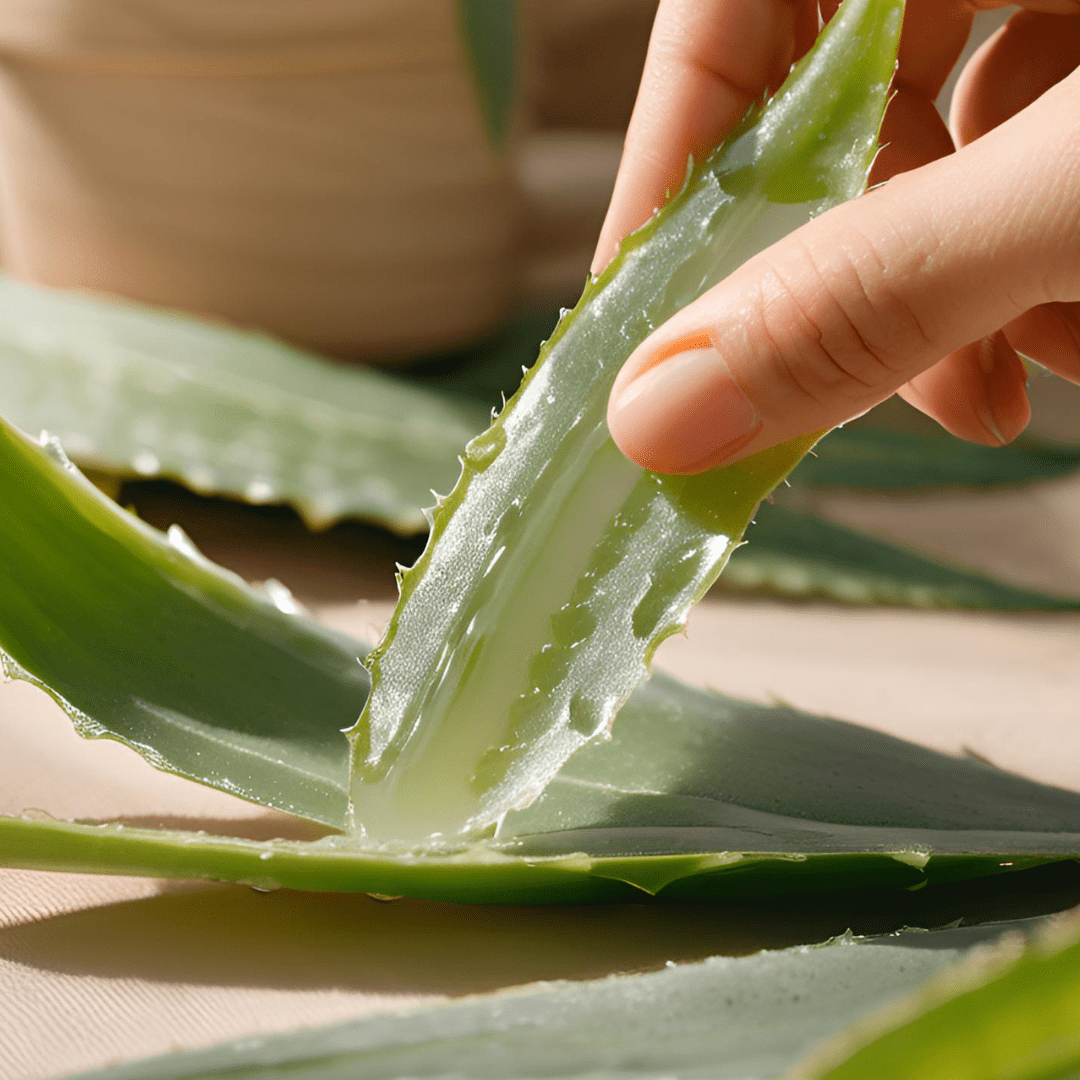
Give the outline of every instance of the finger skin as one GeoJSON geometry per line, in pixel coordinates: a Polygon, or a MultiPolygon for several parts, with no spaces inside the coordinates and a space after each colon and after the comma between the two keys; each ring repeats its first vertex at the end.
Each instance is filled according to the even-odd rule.
{"type": "MultiPolygon", "coordinates": [[[[1044,94],[1034,105],[959,152],[900,176],[864,197],[829,211],[749,262],[662,327],[633,353],[615,383],[608,420],[614,439],[630,457],[657,471],[688,472],[742,457],[795,436],[831,426],[864,411],[947,356],[993,334],[1038,304],[1080,302],[1080,84],[1075,74],[1044,94]],[[702,362],[699,382],[684,364],[679,377],[688,420],[678,423],[677,393],[638,395],[636,407],[619,408],[619,397],[657,352],[690,335],[709,338],[722,362],[702,362]],[[711,414],[702,401],[733,401],[726,380],[734,380],[759,419],[753,437],[738,447],[722,413],[711,414]],[[649,416],[652,399],[665,402],[666,418],[649,416]],[[704,454],[711,437],[718,446],[704,454]]],[[[997,378],[976,379],[979,351],[956,362],[957,394],[981,394],[975,410],[988,410],[998,431],[1007,439],[1023,416],[1024,405],[1000,396],[1019,389],[1010,349],[997,341],[997,378]]],[[[998,441],[996,434],[980,424],[983,441],[998,441]]],[[[649,374],[655,385],[662,364],[649,374]]]]}
{"type": "MultiPolygon", "coordinates": [[[[1080,15],[1063,16],[1025,11],[1018,13],[978,50],[959,78],[949,121],[960,146],[978,139],[1036,101],[1044,93],[1080,66],[1080,15]]],[[[1006,326],[1006,336],[1015,348],[1072,381],[1080,381],[1080,304],[1059,303],[1030,310],[1006,326]]],[[[1073,11],[1080,10],[1080,4],[1071,4],[1073,11]]]]}

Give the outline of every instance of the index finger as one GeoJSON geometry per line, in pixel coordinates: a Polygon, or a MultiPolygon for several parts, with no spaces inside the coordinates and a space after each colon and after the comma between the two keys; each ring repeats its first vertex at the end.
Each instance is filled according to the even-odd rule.
{"type": "Polygon", "coordinates": [[[633,114],[628,129],[616,184],[591,269],[598,274],[614,256],[623,237],[646,222],[668,194],[681,188],[689,154],[699,159],[731,129],[766,89],[774,88],[783,80],[795,55],[797,42],[809,44],[817,32],[817,5],[810,0],[661,0],[633,114]]]}

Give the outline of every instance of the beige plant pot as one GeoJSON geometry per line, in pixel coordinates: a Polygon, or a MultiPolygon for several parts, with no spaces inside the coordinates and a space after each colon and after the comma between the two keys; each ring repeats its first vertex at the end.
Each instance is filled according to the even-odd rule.
{"type": "Polygon", "coordinates": [[[450,0],[4,0],[0,5],[0,254],[10,272],[45,284],[107,291],[260,327],[329,353],[368,359],[389,358],[455,346],[482,335],[505,316],[511,300],[517,209],[507,156],[493,149],[485,130],[450,0]]]}

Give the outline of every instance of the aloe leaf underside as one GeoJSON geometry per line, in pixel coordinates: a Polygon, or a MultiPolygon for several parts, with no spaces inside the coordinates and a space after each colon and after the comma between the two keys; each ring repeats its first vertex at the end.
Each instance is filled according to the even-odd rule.
{"type": "MultiPolygon", "coordinates": [[[[820,1040],[929,978],[977,948],[997,940],[1009,926],[902,933],[884,939],[841,938],[828,943],[737,958],[716,958],[652,973],[576,983],[558,982],[411,1010],[402,1016],[367,1018],[312,1031],[257,1037],[204,1050],[171,1054],[86,1075],[72,1080],[242,1080],[270,1075],[301,1076],[309,1080],[370,1080],[528,1077],[659,1080],[663,1078],[725,1080],[776,1080],[820,1040]]],[[[1029,924],[1019,923],[1015,930],[1029,932],[1029,924]]]]}
{"type": "Polygon", "coordinates": [[[633,237],[560,325],[507,408],[467,449],[461,480],[436,513],[428,547],[401,585],[401,598],[384,639],[369,657],[373,691],[355,731],[351,796],[355,827],[380,840],[422,841],[425,837],[476,834],[496,826],[508,810],[533,799],[573,752],[606,732],[619,706],[645,677],[658,641],[681,627],[687,610],[712,583],[762,498],[789,472],[814,439],[797,440],[730,467],[690,477],[658,477],[623,459],[603,422],[607,396],[620,364],[651,330],[760,249],[824,208],[861,192],[874,148],[893,67],[902,6],[887,0],[848,0],[775,97],[690,176],[682,192],[633,237]]]}
{"type": "MultiPolygon", "coordinates": [[[[345,835],[314,843],[266,842],[110,825],[0,818],[0,863],[11,866],[188,877],[489,902],[548,902],[899,887],[1018,869],[1080,853],[1080,798],[970,761],[959,761],[850,724],[729,699],[657,675],[630,697],[611,738],[572,757],[532,807],[506,816],[500,841],[466,845],[422,857],[367,848],[345,835]]],[[[48,449],[0,424],[0,495],[13,512],[0,517],[0,657],[10,675],[42,685],[59,700],[84,735],[119,737],[158,766],[268,806],[340,828],[348,815],[348,745],[341,731],[363,706],[368,684],[357,659],[365,645],[322,628],[292,609],[286,595],[253,589],[118,508],[48,449]]]]}

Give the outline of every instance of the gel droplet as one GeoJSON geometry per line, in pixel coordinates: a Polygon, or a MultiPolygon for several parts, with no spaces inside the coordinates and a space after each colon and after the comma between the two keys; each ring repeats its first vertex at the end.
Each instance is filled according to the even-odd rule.
{"type": "Polygon", "coordinates": [[[483,472],[493,463],[506,444],[506,436],[505,429],[499,425],[491,428],[471,441],[466,448],[465,459],[470,466],[477,472],[483,472]]]}

